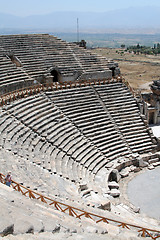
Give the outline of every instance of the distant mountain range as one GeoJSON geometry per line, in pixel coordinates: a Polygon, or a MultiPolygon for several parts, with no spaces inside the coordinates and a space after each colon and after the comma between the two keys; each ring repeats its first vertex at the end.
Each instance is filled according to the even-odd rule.
{"type": "Polygon", "coordinates": [[[132,7],[130,8],[124,9],[105,12],[101,13],[95,12],[55,12],[50,14],[42,15],[38,15],[23,17],[14,16],[9,14],[0,13],[0,29],[44,29],[52,29],[55,31],[60,31],[71,32],[76,31],[77,23],[77,17],[79,20],[79,25],[80,31],[87,31],[89,32],[94,30],[101,31],[105,29],[109,29],[116,28],[114,29],[123,28],[160,28],[160,8],[156,7],[132,7]]]}

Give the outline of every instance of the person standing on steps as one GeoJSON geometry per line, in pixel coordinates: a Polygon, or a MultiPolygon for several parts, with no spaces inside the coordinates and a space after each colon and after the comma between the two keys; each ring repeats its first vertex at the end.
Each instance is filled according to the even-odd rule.
{"type": "Polygon", "coordinates": [[[11,172],[8,172],[8,173],[5,178],[5,181],[6,185],[10,187],[10,186],[12,182],[11,172]]]}

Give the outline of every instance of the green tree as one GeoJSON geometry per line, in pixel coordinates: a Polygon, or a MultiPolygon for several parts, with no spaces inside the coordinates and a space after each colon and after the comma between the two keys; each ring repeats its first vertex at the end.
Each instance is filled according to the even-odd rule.
{"type": "Polygon", "coordinates": [[[121,44],[121,48],[125,48],[125,44],[121,44]]]}
{"type": "Polygon", "coordinates": [[[139,42],[137,45],[137,49],[141,48],[140,47],[139,42]]]}

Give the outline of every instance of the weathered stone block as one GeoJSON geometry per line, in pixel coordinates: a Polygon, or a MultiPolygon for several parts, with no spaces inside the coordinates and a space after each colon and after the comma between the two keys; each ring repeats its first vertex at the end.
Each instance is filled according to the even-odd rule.
{"type": "Polygon", "coordinates": [[[117,189],[111,189],[110,194],[111,196],[115,197],[119,197],[120,195],[120,191],[117,189]]]}
{"type": "Polygon", "coordinates": [[[123,169],[120,173],[121,177],[123,178],[128,176],[129,174],[129,170],[125,169],[123,169]]]}
{"type": "Polygon", "coordinates": [[[99,205],[98,207],[99,209],[111,211],[111,204],[109,200],[107,201],[101,201],[100,207],[99,205]]]}
{"type": "Polygon", "coordinates": [[[138,163],[139,167],[147,167],[148,165],[148,163],[143,161],[143,159],[139,157],[138,159],[138,163]]]}
{"type": "Polygon", "coordinates": [[[119,188],[119,184],[117,182],[113,181],[108,183],[108,187],[111,189],[115,189],[113,188],[118,189],[119,188]]]}
{"type": "Polygon", "coordinates": [[[88,189],[87,184],[88,183],[83,182],[85,183],[80,183],[79,186],[80,191],[83,191],[88,189]]]}
{"type": "Polygon", "coordinates": [[[8,234],[13,234],[14,230],[14,224],[12,224],[10,225],[3,229],[4,230],[0,232],[0,236],[4,237],[5,236],[10,235],[8,234]]]}
{"type": "Polygon", "coordinates": [[[156,168],[152,165],[151,165],[147,167],[149,168],[147,169],[152,170],[156,168]]]}

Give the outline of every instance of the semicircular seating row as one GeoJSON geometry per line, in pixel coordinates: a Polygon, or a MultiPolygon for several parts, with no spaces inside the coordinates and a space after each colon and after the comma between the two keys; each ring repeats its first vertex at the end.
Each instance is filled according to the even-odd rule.
{"type": "Polygon", "coordinates": [[[18,89],[20,89],[31,86],[34,80],[30,77],[28,75],[21,67],[21,69],[16,67],[7,56],[3,56],[3,52],[0,51],[0,94],[4,94],[12,91],[18,89]]]}
{"type": "Polygon", "coordinates": [[[128,89],[121,83],[111,83],[98,86],[95,85],[55,91],[50,91],[18,100],[4,107],[1,113],[0,124],[0,145],[9,150],[41,166],[51,172],[77,182],[84,179],[91,183],[94,179],[94,176],[111,161],[122,156],[127,156],[133,153],[150,152],[154,146],[145,126],[140,117],[139,111],[135,101],[128,89]]]}
{"type": "Polygon", "coordinates": [[[101,161],[106,162],[105,158],[95,146],[83,136],[67,117],[63,116],[61,111],[54,106],[43,94],[39,94],[39,95],[26,98],[15,102],[11,105],[7,106],[7,111],[3,111],[1,114],[0,129],[1,133],[0,144],[5,148],[37,164],[50,171],[73,181],[79,181],[83,179],[91,181],[99,167],[96,165],[101,161]]]}
{"type": "Polygon", "coordinates": [[[75,44],[66,42],[51,35],[45,34],[32,34],[30,35],[12,35],[0,36],[0,55],[2,55],[2,66],[0,61],[1,68],[6,65],[10,62],[15,68],[13,74],[13,76],[16,72],[16,68],[10,59],[6,59],[5,55],[7,56],[8,53],[13,53],[16,58],[21,62],[21,68],[17,70],[22,73],[23,71],[32,78],[39,77],[49,71],[47,70],[54,67],[52,66],[57,66],[62,75],[67,76],[73,76],[74,72],[83,71],[95,73],[107,71],[109,70],[108,65],[114,63],[101,56],[95,54],[88,50],[79,47],[75,44]]]}

